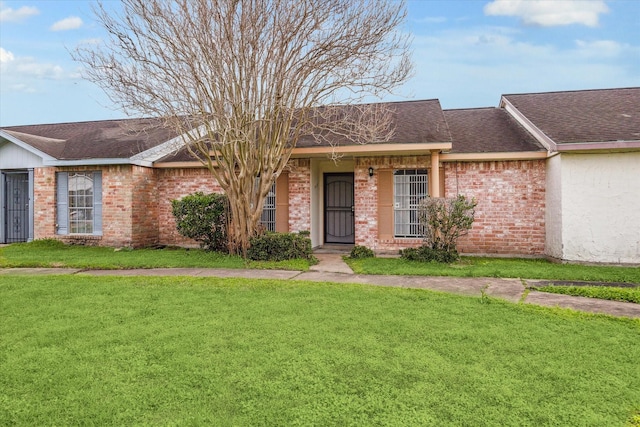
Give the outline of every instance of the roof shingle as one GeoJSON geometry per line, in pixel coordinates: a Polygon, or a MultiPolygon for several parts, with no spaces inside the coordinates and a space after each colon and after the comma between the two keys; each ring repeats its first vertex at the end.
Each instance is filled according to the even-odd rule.
{"type": "Polygon", "coordinates": [[[631,88],[609,89],[506,95],[502,96],[536,126],[557,144],[564,144],[594,142],[640,141],[640,87],[631,88]]]}
{"type": "Polygon", "coordinates": [[[452,148],[451,152],[456,153],[524,152],[529,151],[543,151],[544,149],[529,132],[524,129],[516,120],[502,108],[484,108],[445,110],[444,115],[447,121],[452,137],[452,148]]]}
{"type": "Polygon", "coordinates": [[[8,127],[2,129],[18,139],[51,156],[61,160],[73,160],[99,158],[129,158],[134,155],[156,146],[175,137],[176,133],[170,129],[163,126],[162,121],[158,119],[124,119],[122,120],[113,120],[36,125],[8,127]]]}

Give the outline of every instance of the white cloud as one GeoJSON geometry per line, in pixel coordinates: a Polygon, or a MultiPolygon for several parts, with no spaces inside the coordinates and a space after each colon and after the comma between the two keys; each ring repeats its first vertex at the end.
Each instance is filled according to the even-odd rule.
{"type": "Polygon", "coordinates": [[[24,6],[20,8],[15,10],[11,8],[3,6],[5,4],[0,4],[0,22],[20,22],[26,19],[31,16],[39,14],[39,10],[35,7],[24,6]]]}
{"type": "Polygon", "coordinates": [[[9,86],[7,91],[10,92],[32,93],[37,93],[36,89],[23,83],[19,83],[17,84],[13,84],[9,86]]]}
{"type": "Polygon", "coordinates": [[[609,12],[604,0],[494,0],[484,6],[485,15],[493,16],[497,15],[506,16],[515,16],[520,18],[524,24],[542,26],[546,27],[579,24],[594,27],[598,25],[599,14],[609,12]]]}
{"type": "Polygon", "coordinates": [[[602,40],[590,41],[576,40],[575,42],[579,52],[584,56],[593,57],[616,57],[618,56],[627,50],[632,50],[631,46],[610,40],[602,40]]]}
{"type": "Polygon", "coordinates": [[[2,67],[3,77],[2,81],[7,82],[31,78],[44,79],[52,79],[57,80],[68,77],[63,68],[59,65],[40,62],[31,57],[16,57],[13,53],[0,47],[0,66],[2,67]]]}
{"type": "Polygon", "coordinates": [[[81,18],[75,16],[71,16],[56,22],[50,27],[50,30],[55,31],[63,31],[76,29],[80,28],[83,24],[83,22],[81,18]]]}
{"type": "Polygon", "coordinates": [[[0,63],[7,63],[12,61],[15,59],[13,53],[4,49],[5,48],[0,47],[0,63]]]}

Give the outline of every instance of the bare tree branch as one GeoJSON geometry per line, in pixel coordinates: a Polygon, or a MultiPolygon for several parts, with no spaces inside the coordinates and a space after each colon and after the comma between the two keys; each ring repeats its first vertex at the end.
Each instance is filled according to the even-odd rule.
{"type": "Polygon", "coordinates": [[[284,168],[299,138],[309,132],[317,136],[318,142],[329,143],[340,140],[362,143],[375,142],[390,138],[389,113],[374,105],[354,106],[365,98],[390,92],[409,77],[411,70],[407,36],[398,30],[406,14],[404,1],[360,0],[122,0],[122,10],[116,14],[108,13],[101,3],[95,10],[98,20],[109,35],[109,41],[98,47],[92,46],[76,50],[73,57],[84,64],[86,77],[103,88],[113,102],[130,114],[161,118],[183,136],[191,154],[209,168],[213,176],[228,195],[232,207],[233,229],[229,232],[237,251],[244,252],[258,224],[265,199],[271,185],[284,168]]]}

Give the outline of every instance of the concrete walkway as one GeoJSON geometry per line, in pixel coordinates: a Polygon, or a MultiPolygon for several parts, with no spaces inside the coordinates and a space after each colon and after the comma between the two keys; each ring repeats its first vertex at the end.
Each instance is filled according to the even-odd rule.
{"type": "Polygon", "coordinates": [[[527,281],[518,279],[441,277],[380,275],[356,275],[343,260],[341,254],[315,254],[320,262],[307,272],[276,270],[185,268],[136,269],[130,270],[91,270],[44,268],[40,269],[5,268],[0,270],[0,278],[4,275],[28,275],[69,274],[84,276],[184,276],[265,279],[300,280],[319,282],[347,283],[394,287],[427,289],[464,295],[480,297],[484,294],[516,303],[534,304],[543,306],[568,308],[580,311],[605,314],[621,317],[640,318],[640,304],[602,300],[533,291],[526,291],[527,281]]]}

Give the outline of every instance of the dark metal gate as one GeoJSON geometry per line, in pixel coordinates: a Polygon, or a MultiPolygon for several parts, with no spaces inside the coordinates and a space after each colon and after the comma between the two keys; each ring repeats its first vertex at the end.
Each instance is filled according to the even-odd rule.
{"type": "Polygon", "coordinates": [[[5,199],[4,202],[5,209],[4,233],[6,243],[27,242],[29,235],[29,177],[28,173],[5,173],[4,192],[5,199]]]}
{"type": "Polygon", "coordinates": [[[354,205],[354,177],[352,173],[328,173],[324,175],[325,211],[325,243],[339,243],[352,244],[355,242],[354,205]]]}

